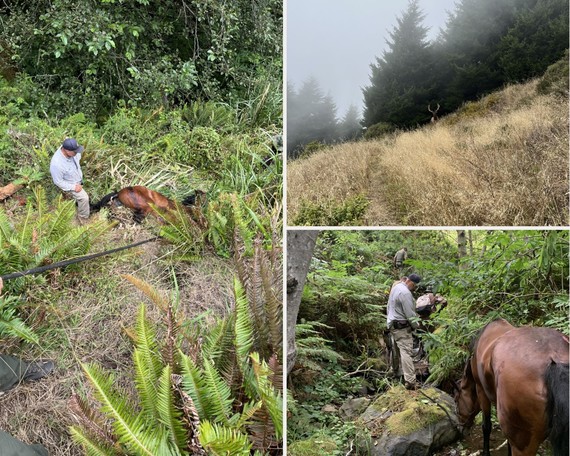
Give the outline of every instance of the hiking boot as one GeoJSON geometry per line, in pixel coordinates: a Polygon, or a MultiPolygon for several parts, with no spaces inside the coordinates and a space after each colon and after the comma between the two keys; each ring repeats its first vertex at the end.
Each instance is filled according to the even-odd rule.
{"type": "Polygon", "coordinates": [[[405,382],[405,388],[408,390],[417,390],[418,388],[418,384],[415,382],[405,382]]]}
{"type": "Polygon", "coordinates": [[[25,373],[22,378],[23,381],[31,381],[38,380],[46,376],[54,370],[55,366],[54,362],[50,360],[41,360],[29,363],[25,373]]]}

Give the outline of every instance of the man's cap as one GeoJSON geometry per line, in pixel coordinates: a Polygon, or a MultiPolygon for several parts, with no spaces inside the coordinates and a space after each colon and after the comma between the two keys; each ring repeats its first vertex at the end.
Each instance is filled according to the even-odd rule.
{"type": "Polygon", "coordinates": [[[63,148],[71,152],[78,153],[82,153],[84,149],[84,147],[78,144],[76,140],[73,138],[69,138],[65,139],[62,145],[63,148]]]}
{"type": "Polygon", "coordinates": [[[421,279],[421,277],[419,275],[415,274],[410,274],[408,277],[408,279],[416,284],[420,283],[421,279]]]}

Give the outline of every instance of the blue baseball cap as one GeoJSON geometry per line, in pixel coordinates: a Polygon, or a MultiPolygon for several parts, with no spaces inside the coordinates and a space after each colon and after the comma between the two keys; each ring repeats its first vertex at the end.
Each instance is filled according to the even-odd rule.
{"type": "Polygon", "coordinates": [[[78,144],[76,140],[73,138],[68,138],[63,141],[62,147],[68,151],[76,153],[82,153],[84,149],[84,147],[78,144]]]}
{"type": "Polygon", "coordinates": [[[410,274],[408,277],[408,279],[416,284],[420,283],[421,279],[421,277],[419,275],[415,274],[410,274]]]}

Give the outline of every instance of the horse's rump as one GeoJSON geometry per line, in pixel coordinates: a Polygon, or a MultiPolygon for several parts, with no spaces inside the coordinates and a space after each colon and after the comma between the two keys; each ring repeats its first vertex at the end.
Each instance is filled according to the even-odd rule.
{"type": "Polygon", "coordinates": [[[522,454],[529,454],[549,435],[555,449],[557,445],[567,450],[554,451],[558,454],[568,454],[568,362],[569,356],[567,339],[556,330],[538,327],[522,327],[509,329],[510,325],[506,322],[499,320],[488,325],[482,332],[476,344],[472,362],[474,378],[479,386],[478,395],[480,401],[485,399],[496,404],[498,420],[512,447],[522,454]],[[484,392],[486,399],[480,396],[484,392]]]}

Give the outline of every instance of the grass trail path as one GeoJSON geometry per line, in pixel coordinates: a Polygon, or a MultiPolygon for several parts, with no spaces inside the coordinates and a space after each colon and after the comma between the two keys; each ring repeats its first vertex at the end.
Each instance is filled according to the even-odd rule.
{"type": "Polygon", "coordinates": [[[380,160],[372,156],[369,162],[368,175],[369,184],[368,197],[370,203],[366,211],[365,218],[365,224],[368,226],[400,226],[402,223],[389,207],[384,188],[385,184],[385,171],[380,164],[380,160]]]}

